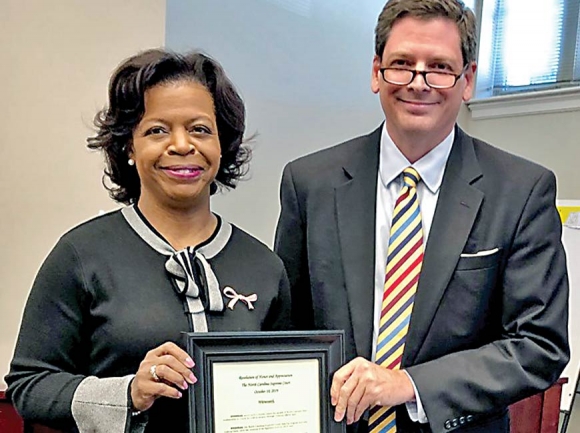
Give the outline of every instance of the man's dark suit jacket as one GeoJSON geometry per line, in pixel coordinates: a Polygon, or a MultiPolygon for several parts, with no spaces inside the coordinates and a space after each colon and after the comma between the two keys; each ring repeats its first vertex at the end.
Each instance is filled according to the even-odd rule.
{"type": "MultiPolygon", "coordinates": [[[[410,422],[404,405],[397,409],[398,432],[509,432],[507,405],[549,387],[560,375],[569,358],[567,330],[568,285],[564,251],[561,242],[561,223],[555,205],[556,182],[553,173],[533,163],[507,153],[469,136],[457,127],[454,142],[446,167],[428,240],[402,363],[414,381],[429,420],[429,429],[410,422]],[[498,253],[476,257],[463,255],[496,249],[498,253]]],[[[284,171],[281,187],[281,211],[276,234],[275,250],[284,261],[291,282],[293,318],[297,327],[305,329],[341,329],[345,331],[347,362],[358,355],[370,359],[372,351],[376,198],[381,127],[372,133],[291,162],[284,171]]],[[[366,431],[365,421],[348,431],[366,431]]]]}

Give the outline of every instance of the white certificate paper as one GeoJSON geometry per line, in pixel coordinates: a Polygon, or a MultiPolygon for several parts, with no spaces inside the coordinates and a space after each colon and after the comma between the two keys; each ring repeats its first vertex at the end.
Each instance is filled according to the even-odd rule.
{"type": "Polygon", "coordinates": [[[213,387],[214,431],[221,433],[260,432],[283,433],[321,433],[320,404],[319,359],[300,359],[294,360],[235,362],[216,362],[212,364],[213,387]]]}

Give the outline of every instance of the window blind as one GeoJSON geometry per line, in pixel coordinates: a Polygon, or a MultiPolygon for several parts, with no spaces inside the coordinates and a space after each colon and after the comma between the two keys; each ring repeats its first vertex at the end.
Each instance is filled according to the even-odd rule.
{"type": "Polygon", "coordinates": [[[483,98],[506,94],[576,86],[580,85],[580,34],[579,30],[580,0],[475,0],[480,2],[480,40],[478,61],[479,67],[476,88],[476,97],[483,98]]]}

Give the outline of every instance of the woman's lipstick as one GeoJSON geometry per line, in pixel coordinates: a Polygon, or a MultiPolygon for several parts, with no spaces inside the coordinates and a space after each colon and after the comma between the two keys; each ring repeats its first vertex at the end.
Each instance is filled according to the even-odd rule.
{"type": "Polygon", "coordinates": [[[161,169],[167,174],[171,177],[178,179],[191,180],[198,178],[202,174],[203,170],[200,166],[194,165],[175,165],[171,166],[163,167],[161,169]]]}

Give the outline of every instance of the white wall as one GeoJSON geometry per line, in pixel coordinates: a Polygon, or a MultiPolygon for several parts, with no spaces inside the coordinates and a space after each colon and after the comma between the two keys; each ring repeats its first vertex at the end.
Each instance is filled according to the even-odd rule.
{"type": "Polygon", "coordinates": [[[555,172],[558,184],[558,199],[580,199],[580,110],[558,113],[542,114],[508,117],[495,119],[473,120],[469,110],[465,106],[460,115],[460,124],[469,133],[506,150],[524,157],[547,167],[555,172]]]}
{"type": "Polygon", "coordinates": [[[101,185],[102,158],[85,150],[85,138],[91,134],[92,117],[105,103],[109,75],[120,61],[142,49],[164,45],[166,0],[109,0],[89,1],[67,0],[3,0],[0,16],[0,51],[1,55],[0,80],[0,201],[2,208],[0,215],[0,381],[0,390],[5,386],[2,379],[8,369],[25,301],[35,274],[45,256],[64,231],[101,210],[116,207],[101,185]]]}

